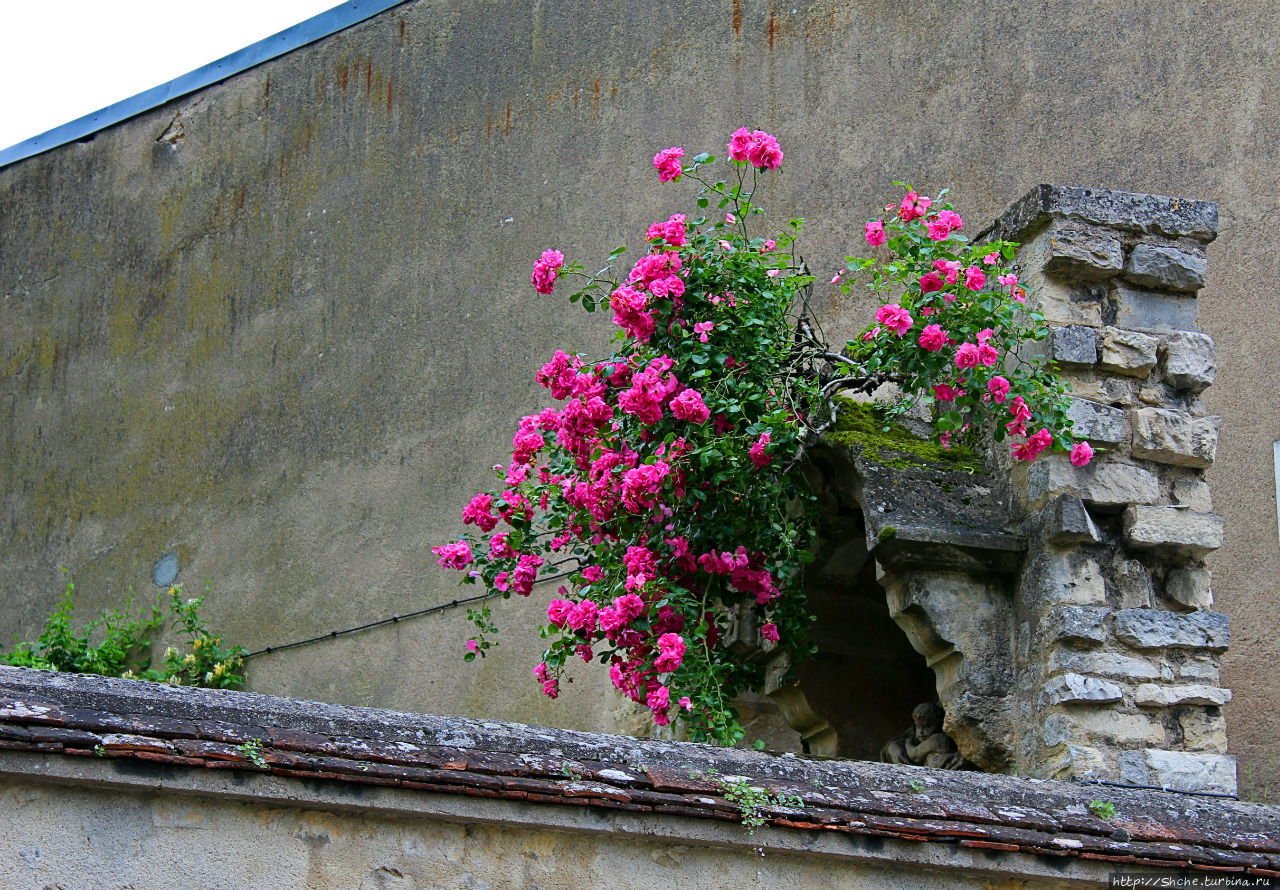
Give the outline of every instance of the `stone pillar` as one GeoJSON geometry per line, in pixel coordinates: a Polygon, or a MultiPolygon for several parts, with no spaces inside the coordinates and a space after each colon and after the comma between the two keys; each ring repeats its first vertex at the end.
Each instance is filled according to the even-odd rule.
{"type": "Polygon", "coordinates": [[[1205,282],[1205,247],[1216,236],[1217,208],[1212,203],[1121,192],[1040,186],[1016,204],[994,225],[993,237],[1020,242],[1017,272],[1051,328],[1044,347],[1071,383],[1076,431],[1098,450],[1091,466],[1076,469],[1063,453],[1011,468],[1013,503],[1024,519],[1028,548],[1014,600],[1016,630],[1014,683],[1015,772],[1026,776],[1107,780],[1180,789],[1235,793],[1235,759],[1227,755],[1222,707],[1232,694],[1219,686],[1219,660],[1228,643],[1227,617],[1212,611],[1210,576],[1202,560],[1222,543],[1223,522],[1213,511],[1204,471],[1214,461],[1220,418],[1205,415],[1199,394],[1214,381],[1214,344],[1197,327],[1197,292],[1205,282]]]}

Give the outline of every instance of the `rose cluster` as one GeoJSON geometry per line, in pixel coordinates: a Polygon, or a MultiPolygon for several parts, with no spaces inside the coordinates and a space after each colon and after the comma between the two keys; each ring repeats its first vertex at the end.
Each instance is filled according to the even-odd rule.
{"type": "Polygon", "coordinates": [[[944,445],[950,445],[954,436],[975,434],[986,420],[997,439],[1012,438],[1011,453],[1016,460],[1031,461],[1053,446],[1070,450],[1070,463],[1084,467],[1094,455],[1088,442],[1072,442],[1063,385],[1037,357],[1018,354],[1023,342],[1045,336],[1039,315],[1025,312],[1026,294],[1015,275],[1003,266],[1014,246],[1000,242],[972,246],[959,234],[965,222],[948,204],[908,189],[900,204],[885,209],[893,215],[865,223],[864,235],[869,247],[888,247],[895,259],[891,264],[851,259],[846,271],[870,271],[873,287],[892,291],[894,299],[878,308],[875,323],[850,345],[853,356],[872,365],[892,368],[907,397],[898,409],[905,410],[919,398],[931,402],[944,445]]]}

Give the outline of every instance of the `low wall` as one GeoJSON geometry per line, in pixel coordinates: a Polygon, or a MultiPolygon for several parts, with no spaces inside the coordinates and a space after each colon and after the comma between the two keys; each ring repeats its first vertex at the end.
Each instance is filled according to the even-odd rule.
{"type": "Polygon", "coordinates": [[[254,695],[0,667],[0,803],[9,817],[0,844],[0,883],[13,888],[228,886],[382,887],[603,886],[954,887],[1100,885],[1113,873],[1204,874],[1280,879],[1279,809],[1207,797],[722,749],[703,746],[347,707],[254,695]],[[739,823],[753,809],[742,791],[755,786],[761,825],[752,835],[739,823]]]}

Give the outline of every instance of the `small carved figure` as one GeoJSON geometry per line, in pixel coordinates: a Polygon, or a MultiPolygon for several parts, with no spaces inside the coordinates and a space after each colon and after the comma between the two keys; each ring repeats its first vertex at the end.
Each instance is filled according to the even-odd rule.
{"type": "Polygon", "coordinates": [[[913,726],[902,735],[891,739],[881,750],[880,757],[883,762],[924,766],[932,768],[958,770],[975,768],[958,751],[954,741],[941,730],[945,714],[942,708],[933,703],[922,703],[913,710],[913,726]]]}

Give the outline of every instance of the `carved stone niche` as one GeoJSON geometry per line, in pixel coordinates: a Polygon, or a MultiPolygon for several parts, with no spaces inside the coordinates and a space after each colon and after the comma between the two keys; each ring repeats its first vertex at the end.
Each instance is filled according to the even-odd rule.
{"type": "Polygon", "coordinates": [[[877,760],[881,746],[911,724],[913,708],[935,697],[946,712],[943,728],[966,759],[986,771],[1008,771],[1015,755],[1013,722],[1014,577],[1026,548],[1024,537],[1011,529],[1007,495],[992,477],[918,460],[904,470],[894,454],[825,446],[812,452],[811,480],[820,497],[822,543],[805,581],[810,608],[817,617],[812,632],[819,656],[797,667],[795,683],[780,683],[789,665],[776,658],[770,665],[767,692],[809,753],[877,760]]]}

